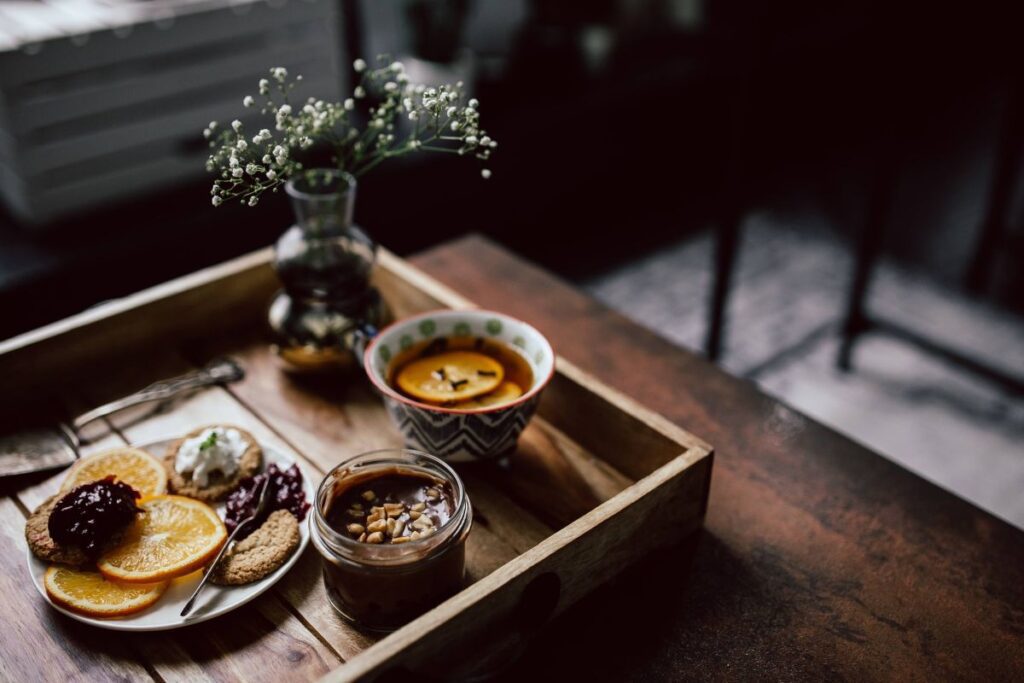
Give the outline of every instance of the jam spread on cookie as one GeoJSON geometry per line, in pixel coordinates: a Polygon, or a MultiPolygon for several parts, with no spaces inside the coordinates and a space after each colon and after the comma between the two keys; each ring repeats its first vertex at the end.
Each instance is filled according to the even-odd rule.
{"type": "MultiPolygon", "coordinates": [[[[295,463],[285,471],[278,468],[276,464],[271,464],[265,473],[243,480],[235,491],[231,493],[226,502],[225,523],[229,532],[233,532],[240,522],[252,515],[258,502],[257,497],[265,480],[270,477],[271,494],[272,498],[266,512],[267,517],[274,510],[287,510],[295,516],[296,520],[301,522],[305,517],[310,505],[306,500],[301,472],[295,463]]],[[[246,537],[258,528],[258,523],[248,527],[239,534],[238,539],[246,537]]]]}
{"type": "Polygon", "coordinates": [[[51,537],[59,544],[76,546],[92,558],[97,557],[107,541],[134,521],[137,514],[143,511],[135,505],[140,494],[129,485],[119,481],[112,476],[76,487],[56,502],[48,521],[48,529],[51,537]]]}

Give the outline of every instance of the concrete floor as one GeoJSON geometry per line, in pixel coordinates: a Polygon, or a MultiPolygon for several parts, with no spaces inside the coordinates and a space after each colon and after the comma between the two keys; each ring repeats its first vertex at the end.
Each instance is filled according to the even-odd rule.
{"type": "MultiPolygon", "coordinates": [[[[755,380],[765,391],[872,448],[909,469],[1024,529],[1024,396],[1014,394],[904,342],[877,332],[864,335],[855,350],[855,372],[845,374],[835,368],[839,324],[850,271],[849,251],[813,213],[753,213],[744,225],[742,246],[728,313],[727,343],[721,363],[728,371],[755,380]]],[[[706,329],[706,304],[711,276],[711,234],[705,232],[585,282],[584,287],[603,302],[682,346],[700,350],[706,329]]],[[[1019,376],[1024,376],[1024,319],[971,300],[887,262],[878,271],[869,296],[869,309],[944,341],[1019,376]]]]}

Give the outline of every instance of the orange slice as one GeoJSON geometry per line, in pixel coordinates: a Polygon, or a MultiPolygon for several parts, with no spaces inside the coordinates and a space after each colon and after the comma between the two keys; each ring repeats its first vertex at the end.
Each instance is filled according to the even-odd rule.
{"type": "Polygon", "coordinates": [[[458,409],[473,409],[498,406],[515,400],[522,396],[523,392],[519,385],[513,382],[505,381],[500,384],[497,389],[489,393],[453,406],[458,409]]]}
{"type": "Polygon", "coordinates": [[[44,585],[48,595],[56,604],[85,615],[106,618],[128,615],[138,612],[152,605],[162,596],[168,585],[167,581],[145,584],[123,584],[108,580],[96,571],[82,571],[62,566],[50,566],[44,575],[44,585]]]}
{"type": "Polygon", "coordinates": [[[189,573],[204,565],[213,558],[227,538],[226,528],[214,509],[201,501],[181,496],[164,495],[145,499],[138,504],[145,512],[126,533],[123,541],[100,558],[98,568],[106,578],[129,583],[146,583],[169,579],[189,573]]]}
{"type": "Polygon", "coordinates": [[[145,451],[136,448],[122,447],[101,452],[78,461],[69,471],[61,487],[61,492],[66,492],[80,485],[92,482],[111,475],[135,489],[144,497],[164,494],[167,490],[168,478],[166,470],[159,460],[145,451]]]}
{"type": "Polygon", "coordinates": [[[467,400],[490,392],[499,386],[504,376],[504,369],[498,361],[484,354],[470,351],[455,351],[439,354],[416,360],[407,364],[399,371],[396,381],[400,389],[414,398],[436,403],[467,400]]]}

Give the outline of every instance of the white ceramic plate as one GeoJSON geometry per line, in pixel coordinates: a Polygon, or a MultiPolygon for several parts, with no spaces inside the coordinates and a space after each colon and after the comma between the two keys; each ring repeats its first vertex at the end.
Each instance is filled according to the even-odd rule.
{"type": "MultiPolygon", "coordinates": [[[[46,594],[43,578],[49,565],[40,561],[26,548],[29,570],[36,588],[51,607],[75,620],[103,628],[122,631],[158,631],[178,628],[213,619],[241,606],[258,597],[284,576],[299,558],[309,542],[309,528],[305,520],[299,524],[300,542],[298,549],[277,571],[257,582],[243,586],[225,587],[208,584],[188,617],[182,618],[180,612],[202,575],[198,572],[174,580],[157,603],[142,612],[121,618],[99,619],[77,614],[53,603],[46,594]]],[[[283,470],[295,463],[295,458],[290,455],[263,445],[264,470],[273,462],[283,470]]],[[[172,439],[168,439],[137,446],[161,458],[172,439]]],[[[300,464],[307,501],[312,503],[315,494],[308,473],[300,464]]],[[[225,506],[221,503],[215,506],[223,519],[225,506]]]]}

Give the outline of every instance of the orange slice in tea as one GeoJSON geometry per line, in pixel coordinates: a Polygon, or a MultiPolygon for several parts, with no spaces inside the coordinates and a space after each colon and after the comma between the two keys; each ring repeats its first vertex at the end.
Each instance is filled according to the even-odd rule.
{"type": "Polygon", "coordinates": [[[127,447],[118,447],[80,459],[70,470],[61,486],[61,492],[67,492],[78,486],[102,479],[109,475],[113,475],[136,490],[144,497],[163,494],[167,492],[168,476],[162,463],[153,456],[143,450],[127,447]]]}
{"type": "Polygon", "coordinates": [[[477,397],[495,390],[501,383],[504,377],[504,369],[498,361],[484,354],[470,351],[454,351],[435,355],[413,361],[404,366],[397,375],[396,382],[401,390],[412,397],[433,403],[457,402],[477,397]]]}
{"type": "Polygon", "coordinates": [[[144,584],[123,584],[108,580],[100,573],[93,571],[83,571],[61,566],[52,566],[45,572],[44,585],[47,593],[53,602],[79,613],[96,617],[110,618],[136,613],[150,606],[162,596],[168,585],[167,581],[144,584]]]}
{"type": "Polygon", "coordinates": [[[522,396],[523,392],[519,385],[512,382],[506,381],[501,383],[496,390],[489,393],[461,403],[453,407],[460,409],[476,409],[480,408],[493,407],[512,402],[522,396]]]}
{"type": "Polygon", "coordinates": [[[214,509],[200,501],[182,496],[164,495],[142,500],[139,505],[145,512],[126,533],[120,544],[103,555],[98,563],[99,569],[106,578],[127,583],[146,583],[164,580],[188,574],[209,562],[227,539],[226,528],[214,509]]]}

